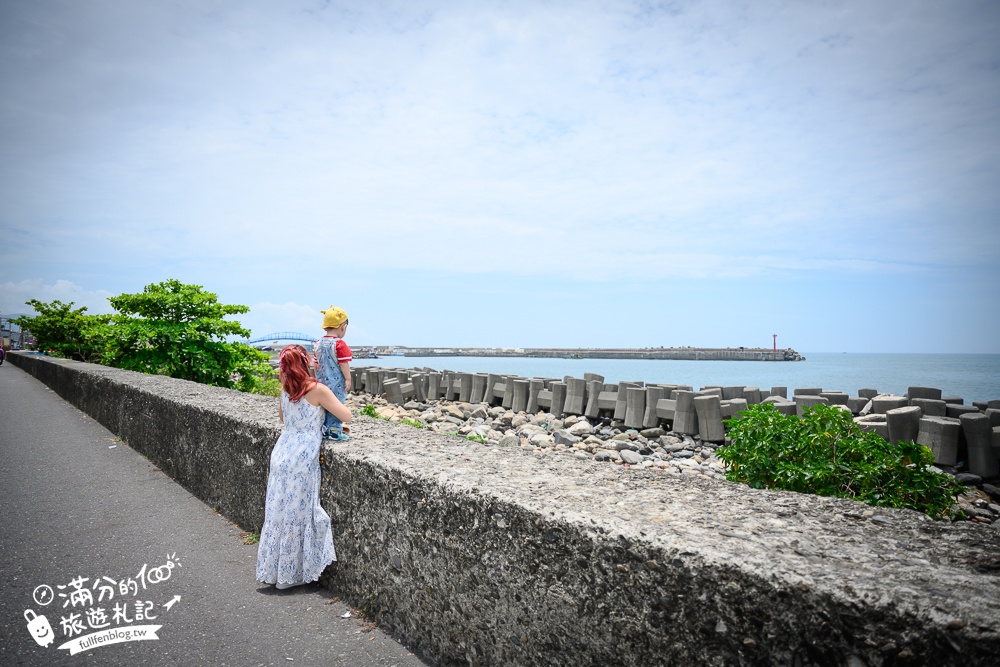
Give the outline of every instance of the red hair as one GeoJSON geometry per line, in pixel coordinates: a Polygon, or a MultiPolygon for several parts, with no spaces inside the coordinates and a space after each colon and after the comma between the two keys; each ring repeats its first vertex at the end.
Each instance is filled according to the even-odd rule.
{"type": "Polygon", "coordinates": [[[312,378],[309,372],[310,362],[305,348],[299,345],[288,345],[281,352],[279,358],[279,376],[283,389],[289,396],[290,400],[297,401],[317,384],[316,380],[312,378]]]}

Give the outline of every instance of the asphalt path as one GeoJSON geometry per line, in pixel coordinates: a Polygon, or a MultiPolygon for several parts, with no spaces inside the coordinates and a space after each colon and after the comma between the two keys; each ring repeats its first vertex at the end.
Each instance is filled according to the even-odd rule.
{"type": "Polygon", "coordinates": [[[17,367],[5,362],[0,368],[0,662],[4,665],[140,665],[283,666],[294,665],[416,667],[425,664],[386,634],[364,622],[332,593],[314,584],[284,591],[255,582],[256,545],[246,545],[240,529],[205,505],[110,432],[17,367]],[[105,639],[75,654],[60,646],[102,632],[105,639]],[[52,642],[39,646],[28,627],[33,618],[32,628],[44,639],[46,621],[52,629],[52,642]],[[137,640],[141,626],[158,626],[155,639],[137,640]]]}

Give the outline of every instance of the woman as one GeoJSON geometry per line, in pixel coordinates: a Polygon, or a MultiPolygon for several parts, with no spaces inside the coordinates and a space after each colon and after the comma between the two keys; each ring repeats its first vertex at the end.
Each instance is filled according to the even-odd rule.
{"type": "Polygon", "coordinates": [[[334,395],[331,390],[311,377],[309,371],[309,358],[303,346],[289,345],[282,350],[279,359],[279,376],[282,387],[279,417],[284,424],[282,434],[272,450],[266,496],[265,517],[259,543],[256,577],[259,582],[275,584],[278,589],[290,588],[317,580],[327,565],[336,560],[330,519],[319,503],[320,472],[319,453],[322,426],[327,411],[345,422],[351,421],[351,413],[334,395]]]}

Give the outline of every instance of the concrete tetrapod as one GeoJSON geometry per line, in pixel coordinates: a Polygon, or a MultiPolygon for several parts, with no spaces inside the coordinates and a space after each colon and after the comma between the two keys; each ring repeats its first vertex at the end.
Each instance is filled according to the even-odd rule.
{"type": "Polygon", "coordinates": [[[530,381],[523,379],[515,379],[513,382],[513,395],[511,408],[515,413],[526,411],[530,381]]]}
{"type": "Polygon", "coordinates": [[[682,391],[675,392],[675,398],[676,402],[673,429],[675,432],[687,435],[697,435],[699,432],[697,413],[693,401],[697,394],[692,391],[682,391]]]}
{"type": "Polygon", "coordinates": [[[700,437],[703,441],[720,443],[725,441],[725,433],[721,408],[721,400],[716,394],[707,396],[694,396],[693,403],[696,411],[700,437]]]}
{"type": "Polygon", "coordinates": [[[918,436],[922,413],[920,407],[908,406],[887,410],[886,419],[890,443],[896,445],[900,442],[914,442],[918,436]]]}
{"type": "Polygon", "coordinates": [[[992,428],[986,415],[979,413],[967,413],[960,416],[962,429],[968,445],[969,472],[984,478],[995,477],[1000,471],[1000,465],[992,450],[992,428]]]}
{"type": "Polygon", "coordinates": [[[545,381],[539,378],[533,378],[529,380],[527,405],[526,410],[529,414],[535,414],[539,409],[539,393],[545,389],[545,381]]]}
{"type": "Polygon", "coordinates": [[[645,415],[646,401],[646,389],[642,387],[628,387],[626,390],[626,409],[624,421],[626,428],[640,429],[643,428],[643,420],[645,415]]]}
{"type": "Polygon", "coordinates": [[[650,386],[645,389],[645,409],[642,421],[642,428],[653,428],[657,426],[659,422],[659,418],[657,414],[657,404],[659,400],[665,398],[667,394],[667,389],[662,387],[650,386]]]}
{"type": "Polygon", "coordinates": [[[479,373],[472,374],[472,385],[470,397],[470,402],[475,403],[480,403],[486,401],[486,386],[488,377],[487,374],[479,373]]]}
{"type": "Polygon", "coordinates": [[[566,414],[575,415],[580,415],[584,414],[586,395],[587,381],[579,378],[566,378],[567,393],[564,410],[566,414]]]}
{"type": "Polygon", "coordinates": [[[882,394],[872,399],[872,412],[876,414],[884,414],[892,409],[909,406],[909,399],[902,397],[886,394],[882,394]]]}
{"type": "Polygon", "coordinates": [[[942,399],[918,398],[910,398],[910,404],[921,409],[925,417],[935,416],[936,417],[944,417],[947,413],[946,407],[947,405],[942,399]]]}
{"type": "Polygon", "coordinates": [[[944,417],[930,416],[919,419],[919,428],[916,442],[931,449],[936,464],[950,466],[956,466],[959,440],[961,425],[959,420],[944,417]]]}

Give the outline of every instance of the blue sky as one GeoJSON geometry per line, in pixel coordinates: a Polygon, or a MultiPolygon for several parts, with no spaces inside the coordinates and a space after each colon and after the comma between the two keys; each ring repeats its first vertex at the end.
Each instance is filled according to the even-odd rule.
{"type": "Polygon", "coordinates": [[[456,346],[770,346],[772,339],[803,352],[1000,352],[1000,45],[1000,2],[984,1],[525,2],[101,1],[0,2],[0,313],[24,312],[27,298],[71,300],[93,312],[111,312],[105,298],[170,278],[205,286],[223,301],[252,307],[241,321],[259,335],[284,329],[320,334],[321,309],[335,303],[349,312],[351,343],[456,346]]]}

